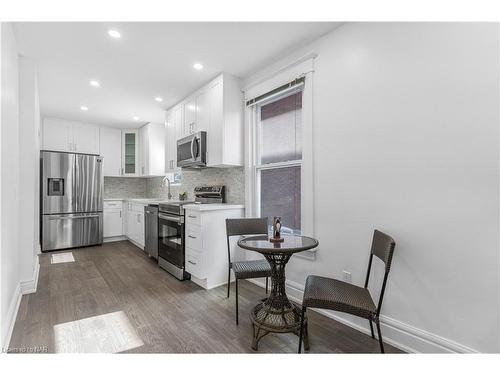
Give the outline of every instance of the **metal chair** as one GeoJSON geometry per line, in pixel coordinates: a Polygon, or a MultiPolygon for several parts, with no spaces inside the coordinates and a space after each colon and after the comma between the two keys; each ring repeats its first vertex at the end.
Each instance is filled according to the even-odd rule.
{"type": "Polygon", "coordinates": [[[266,295],[268,292],[268,279],[271,275],[271,268],[266,259],[259,260],[231,262],[230,238],[233,236],[252,235],[267,235],[268,231],[267,222],[267,218],[244,218],[242,219],[226,219],[226,229],[228,253],[228,272],[227,295],[228,299],[230,295],[230,284],[231,268],[235,275],[236,309],[236,324],[239,324],[238,317],[238,280],[243,279],[266,277],[266,295]]]}
{"type": "Polygon", "coordinates": [[[301,353],[304,319],[307,307],[328,309],[347,313],[361,317],[369,320],[372,338],[375,339],[372,321],[376,323],[380,348],[381,352],[384,353],[384,348],[380,326],[380,313],[388,276],[390,269],[395,247],[395,242],[393,238],[375,229],[373,236],[372,244],[364,287],[360,287],[355,285],[338,280],[324,277],[311,275],[307,277],[302,306],[301,322],[298,353],[301,353]],[[385,265],[385,272],[379,299],[376,307],[368,289],[369,278],[372,264],[372,260],[374,255],[383,261],[385,265]]]}

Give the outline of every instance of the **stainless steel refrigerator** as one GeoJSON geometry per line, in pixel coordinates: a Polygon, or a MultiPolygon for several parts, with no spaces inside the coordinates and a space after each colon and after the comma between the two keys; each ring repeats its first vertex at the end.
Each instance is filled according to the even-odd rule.
{"type": "Polygon", "coordinates": [[[68,248],[102,244],[103,238],[103,191],[102,160],[101,156],[70,153],[41,151],[41,184],[40,188],[41,194],[41,247],[43,252],[68,248]]]}

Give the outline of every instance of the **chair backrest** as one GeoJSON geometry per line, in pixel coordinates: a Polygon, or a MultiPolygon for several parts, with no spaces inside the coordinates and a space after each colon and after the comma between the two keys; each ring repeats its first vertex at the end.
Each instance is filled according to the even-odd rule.
{"type": "Polygon", "coordinates": [[[369,287],[368,286],[372,263],[373,257],[374,255],[384,262],[385,266],[385,272],[382,287],[380,294],[377,310],[377,314],[380,314],[381,307],[385,290],[388,274],[390,270],[393,257],[394,250],[396,245],[394,239],[390,236],[378,230],[374,230],[367,272],[365,283],[365,288],[369,287]]]}
{"type": "Polygon", "coordinates": [[[385,266],[385,271],[388,272],[390,271],[393,255],[395,247],[395,243],[394,239],[390,236],[378,230],[374,230],[373,238],[372,242],[371,253],[376,256],[384,262],[385,266]]]}
{"type": "Polygon", "coordinates": [[[240,235],[255,235],[266,234],[267,236],[268,230],[268,225],[267,218],[242,218],[238,219],[226,219],[226,228],[227,242],[228,254],[229,266],[231,266],[230,238],[230,237],[240,235]]]}

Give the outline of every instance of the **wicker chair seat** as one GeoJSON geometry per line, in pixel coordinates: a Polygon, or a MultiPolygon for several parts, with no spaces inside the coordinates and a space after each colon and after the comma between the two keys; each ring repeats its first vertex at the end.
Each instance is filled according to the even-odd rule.
{"type": "Polygon", "coordinates": [[[269,262],[265,259],[261,260],[245,261],[232,262],[232,268],[234,272],[237,279],[245,279],[252,278],[267,277],[271,276],[271,268],[269,262]]]}
{"type": "Polygon", "coordinates": [[[370,295],[368,289],[338,280],[313,275],[307,277],[305,289],[304,293],[303,306],[308,307],[324,308],[347,313],[369,319],[373,319],[376,314],[376,307],[370,295]]]}

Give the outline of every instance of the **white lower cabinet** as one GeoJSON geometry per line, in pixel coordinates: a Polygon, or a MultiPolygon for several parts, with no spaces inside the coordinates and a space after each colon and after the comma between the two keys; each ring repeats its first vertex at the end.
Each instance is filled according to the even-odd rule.
{"type": "Polygon", "coordinates": [[[125,233],[126,237],[139,247],[144,249],[145,241],[144,206],[146,205],[138,203],[126,202],[125,205],[126,216],[125,233]]]}
{"type": "MultiPolygon", "coordinates": [[[[185,265],[186,271],[190,273],[192,281],[206,289],[210,289],[227,283],[228,261],[228,257],[225,224],[226,218],[240,218],[244,216],[244,209],[240,206],[228,206],[228,208],[219,208],[222,206],[212,209],[206,205],[196,206],[188,204],[185,208],[186,223],[185,232],[185,265]]],[[[235,248],[233,240],[231,252],[235,255],[235,248]]]]}
{"type": "Polygon", "coordinates": [[[118,237],[123,236],[123,209],[121,200],[115,200],[113,201],[105,201],[103,209],[103,237],[106,238],[118,237]]]}

